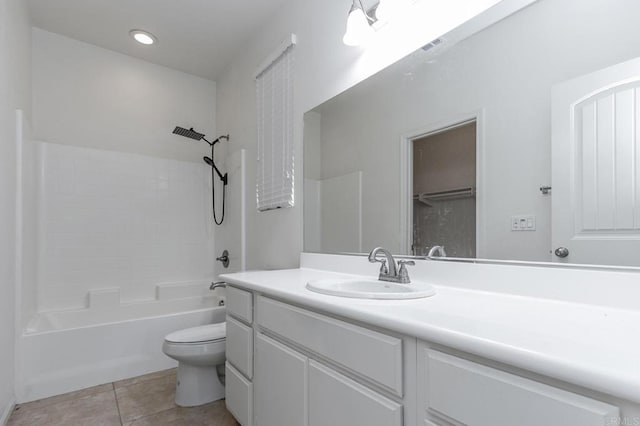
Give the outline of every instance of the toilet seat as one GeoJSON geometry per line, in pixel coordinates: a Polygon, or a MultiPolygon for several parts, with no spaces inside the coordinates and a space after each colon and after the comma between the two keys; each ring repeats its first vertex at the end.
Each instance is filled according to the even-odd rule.
{"type": "Polygon", "coordinates": [[[171,344],[200,344],[218,341],[226,338],[226,322],[213,324],[185,329],[170,333],[165,338],[165,342],[171,344]]]}

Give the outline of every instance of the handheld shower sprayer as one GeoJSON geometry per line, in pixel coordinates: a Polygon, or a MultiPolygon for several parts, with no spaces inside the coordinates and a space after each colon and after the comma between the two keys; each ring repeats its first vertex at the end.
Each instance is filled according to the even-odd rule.
{"type": "Polygon", "coordinates": [[[211,157],[204,156],[203,159],[212,169],[211,177],[212,187],[212,208],[214,221],[217,225],[221,225],[224,219],[225,211],[226,187],[228,183],[228,173],[222,174],[215,164],[214,159],[214,146],[223,139],[229,142],[229,134],[219,136],[218,138],[211,142],[206,139],[204,134],[197,132],[193,128],[187,129],[177,126],[173,129],[173,133],[182,136],[199,141],[203,141],[209,144],[211,148],[211,157]],[[215,185],[214,174],[217,174],[223,185],[222,216],[219,222],[217,218],[215,206],[215,185]]]}

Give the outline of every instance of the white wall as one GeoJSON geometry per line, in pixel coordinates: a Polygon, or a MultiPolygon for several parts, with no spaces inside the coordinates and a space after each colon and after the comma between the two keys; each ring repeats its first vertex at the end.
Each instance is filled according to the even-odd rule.
{"type": "Polygon", "coordinates": [[[597,0],[542,0],[431,59],[420,51],[412,58],[411,66],[398,70],[396,65],[357,88],[349,99],[333,101],[330,107],[322,107],[323,168],[324,177],[339,176],[360,169],[371,176],[384,167],[385,177],[374,182],[365,178],[363,199],[380,206],[378,217],[365,217],[365,229],[378,229],[377,238],[369,231],[364,233],[364,248],[376,245],[375,237],[394,250],[401,250],[399,222],[400,137],[435,123],[450,124],[460,116],[484,109],[484,165],[480,172],[484,176],[483,187],[478,195],[484,205],[482,215],[484,226],[478,254],[481,257],[538,261],[550,260],[551,236],[550,196],[541,195],[539,187],[551,183],[550,107],[552,86],[566,80],[640,55],[640,35],[635,17],[640,16],[640,3],[623,0],[613,0],[605,3],[597,0]],[[511,232],[511,215],[536,214],[537,232],[511,232]]]}
{"type": "Polygon", "coordinates": [[[25,2],[21,0],[0,0],[0,295],[0,422],[4,420],[14,399],[14,345],[16,257],[15,243],[16,215],[16,109],[23,109],[29,114],[31,110],[30,103],[30,24],[25,2]]]}
{"type": "MultiPolygon", "coordinates": [[[[246,267],[246,204],[247,200],[246,163],[246,150],[234,151],[224,162],[218,165],[223,173],[228,173],[228,185],[226,189],[225,214],[223,223],[216,227],[216,252],[214,257],[219,257],[225,249],[229,252],[229,264],[226,269],[219,260],[215,262],[215,270],[216,276],[219,274],[243,271],[246,267]]],[[[216,212],[218,220],[221,220],[223,190],[220,180],[216,176],[216,212]]],[[[219,157],[216,151],[216,162],[219,157]]]]}
{"type": "Polygon", "coordinates": [[[174,126],[191,127],[215,139],[215,82],[157,65],[62,36],[33,28],[33,125],[35,139],[56,143],[142,154],[174,159],[198,161],[208,152],[208,145],[201,143],[171,134],[174,126]]]}
{"type": "MultiPolygon", "coordinates": [[[[426,7],[414,14],[411,22],[395,26],[389,25],[380,31],[376,40],[367,49],[346,47],[342,42],[346,17],[351,2],[344,0],[330,0],[319,2],[308,0],[290,0],[255,34],[217,82],[217,127],[222,131],[231,133],[235,138],[229,150],[247,149],[247,174],[248,188],[255,188],[256,133],[254,72],[263,60],[270,55],[287,35],[293,32],[298,36],[295,64],[296,81],[294,99],[296,178],[296,207],[289,209],[281,209],[260,213],[256,212],[254,190],[249,190],[247,196],[247,268],[280,268],[297,266],[302,246],[302,209],[300,198],[302,185],[302,129],[303,113],[458,25],[497,2],[492,0],[477,1],[463,0],[418,2],[426,7]]],[[[521,4],[527,1],[509,0],[500,4],[521,4]]]]}

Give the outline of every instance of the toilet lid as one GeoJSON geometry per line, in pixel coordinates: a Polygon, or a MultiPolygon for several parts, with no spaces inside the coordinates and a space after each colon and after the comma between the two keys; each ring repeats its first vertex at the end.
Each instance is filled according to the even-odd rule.
{"type": "Polygon", "coordinates": [[[226,322],[211,324],[202,326],[185,329],[170,333],[165,337],[165,341],[172,343],[198,343],[223,339],[226,337],[226,322]]]}

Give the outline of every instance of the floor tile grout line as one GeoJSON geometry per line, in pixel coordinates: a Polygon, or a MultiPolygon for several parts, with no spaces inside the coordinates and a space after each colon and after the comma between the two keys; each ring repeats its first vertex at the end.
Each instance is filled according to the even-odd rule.
{"type": "Polygon", "coordinates": [[[115,384],[116,383],[112,382],[112,388],[116,405],[117,410],[118,414],[119,422],[120,420],[120,425],[123,426],[123,421],[119,406],[119,403],[115,386],[115,384]]]}
{"type": "Polygon", "coordinates": [[[63,394],[56,395],[24,403],[17,404],[12,413],[12,414],[18,410],[27,411],[42,410],[50,407],[68,402],[91,397],[111,391],[108,389],[99,390],[95,389],[112,383],[104,383],[104,384],[93,386],[89,388],[82,389],[63,394]],[[71,397],[60,399],[60,397],[66,397],[71,394],[77,394],[71,397]],[[94,390],[90,392],[85,392],[89,390],[94,390]]]}

